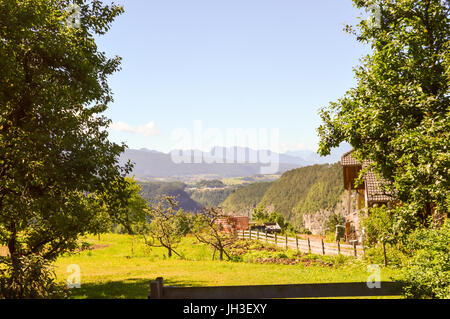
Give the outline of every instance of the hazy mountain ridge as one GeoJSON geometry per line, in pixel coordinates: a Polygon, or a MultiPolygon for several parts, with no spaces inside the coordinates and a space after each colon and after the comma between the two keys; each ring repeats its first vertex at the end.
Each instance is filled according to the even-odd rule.
{"type": "MultiPolygon", "coordinates": [[[[321,157],[312,151],[296,151],[279,154],[268,151],[257,151],[246,148],[235,147],[229,148],[225,148],[213,147],[210,152],[203,152],[196,150],[186,150],[191,153],[190,163],[177,163],[172,160],[172,155],[156,151],[145,149],[136,150],[134,149],[128,149],[119,157],[119,161],[122,165],[129,160],[135,164],[132,174],[138,179],[164,178],[201,175],[210,175],[214,178],[239,177],[257,175],[261,174],[261,167],[266,167],[270,164],[259,163],[255,163],[251,160],[260,160],[259,155],[264,156],[266,161],[271,157],[279,161],[279,168],[278,172],[281,173],[297,168],[315,164],[332,163],[339,161],[341,155],[345,152],[341,147],[336,149],[327,157],[321,157]],[[194,155],[203,159],[202,163],[195,163],[194,159],[194,155]]],[[[347,150],[347,146],[343,148],[347,150]]]]}

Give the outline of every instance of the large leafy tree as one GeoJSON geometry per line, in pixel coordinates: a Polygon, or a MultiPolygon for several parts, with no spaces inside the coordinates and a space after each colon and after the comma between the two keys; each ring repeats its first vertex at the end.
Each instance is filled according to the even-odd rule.
{"type": "Polygon", "coordinates": [[[357,86],[349,90],[344,97],[324,108],[320,112],[323,122],[319,129],[319,134],[321,139],[319,152],[324,155],[345,140],[355,148],[355,157],[373,161],[373,169],[381,176],[391,182],[390,186],[399,200],[404,203],[424,221],[434,209],[443,214],[448,214],[450,201],[449,182],[450,159],[449,154],[449,133],[450,129],[449,114],[450,39],[449,0],[353,0],[355,6],[361,9],[371,10],[376,14],[372,18],[360,21],[357,28],[347,27],[347,31],[356,34],[358,40],[371,45],[372,53],[361,60],[362,64],[355,69],[357,86]]]}
{"type": "Polygon", "coordinates": [[[98,200],[114,185],[117,189],[118,180],[125,187],[124,175],[129,171],[129,166],[120,167],[117,158],[125,146],[108,142],[106,129],[110,121],[101,114],[113,99],[106,77],[119,69],[120,58],[107,58],[97,47],[93,37],[106,33],[111,23],[123,10],[120,6],[103,4],[100,0],[75,0],[71,1],[55,0],[0,0],[0,244],[8,247],[10,256],[1,258],[0,263],[12,269],[12,280],[16,279],[26,257],[39,256],[51,261],[60,254],[77,247],[77,237],[88,232],[96,233],[103,230],[108,211],[119,206],[121,193],[110,203],[98,200]],[[79,6],[80,20],[70,24],[74,11],[67,8],[75,3],[79,6]]]}

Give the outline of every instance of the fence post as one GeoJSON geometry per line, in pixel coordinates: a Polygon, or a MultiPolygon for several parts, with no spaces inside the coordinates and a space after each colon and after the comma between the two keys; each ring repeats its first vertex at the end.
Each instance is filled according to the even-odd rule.
{"type": "Polygon", "coordinates": [[[311,253],[311,248],[310,241],[309,237],[307,238],[308,242],[308,249],[310,255],[311,253]]]}
{"type": "Polygon", "coordinates": [[[296,248],[298,252],[299,250],[298,237],[296,234],[296,248]]]}
{"type": "Polygon", "coordinates": [[[155,279],[157,280],[151,282],[150,285],[150,294],[149,299],[162,299],[163,295],[163,278],[161,277],[159,277],[155,279]]]}
{"type": "Polygon", "coordinates": [[[341,252],[340,247],[340,240],[337,240],[338,250],[338,251],[339,256],[341,252]]]}
{"type": "Polygon", "coordinates": [[[354,249],[354,253],[355,257],[357,257],[357,253],[356,242],[356,240],[353,244],[354,249]]]}
{"type": "Polygon", "coordinates": [[[286,232],[285,237],[285,248],[287,251],[288,247],[288,237],[286,232]]]}
{"type": "Polygon", "coordinates": [[[249,229],[249,238],[251,241],[252,237],[252,231],[253,230],[249,229]]]}
{"type": "Polygon", "coordinates": [[[245,231],[243,227],[242,232],[242,239],[245,239],[245,231]]]}
{"type": "Polygon", "coordinates": [[[259,240],[259,229],[257,229],[257,240],[259,240]]]}
{"type": "Polygon", "coordinates": [[[265,234],[266,244],[268,243],[268,234],[267,230],[265,230],[265,234]]]}
{"type": "Polygon", "coordinates": [[[275,233],[275,244],[277,247],[277,233],[275,233]]]}
{"type": "Polygon", "coordinates": [[[324,240],[322,239],[321,238],[322,248],[323,255],[325,255],[325,249],[324,240]]]}

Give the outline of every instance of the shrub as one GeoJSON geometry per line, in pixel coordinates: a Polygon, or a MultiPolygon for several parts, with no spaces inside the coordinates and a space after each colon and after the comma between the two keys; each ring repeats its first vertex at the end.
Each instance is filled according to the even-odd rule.
{"type": "Polygon", "coordinates": [[[344,219],[346,218],[335,213],[329,217],[325,224],[326,232],[330,232],[334,234],[337,225],[344,225],[346,220],[344,219]]]}
{"type": "Polygon", "coordinates": [[[28,299],[49,298],[65,298],[67,295],[63,287],[57,284],[55,280],[56,276],[48,260],[45,259],[39,256],[21,256],[18,261],[19,264],[13,273],[12,268],[7,266],[0,269],[0,299],[15,299],[24,298],[28,299]]]}
{"type": "MultiPolygon", "coordinates": [[[[400,267],[403,265],[407,258],[398,247],[387,244],[386,247],[386,252],[388,265],[394,267],[400,267]]],[[[365,252],[365,261],[370,264],[384,264],[384,258],[382,245],[378,243],[378,245],[367,248],[365,252]]]]}
{"type": "Polygon", "coordinates": [[[450,223],[448,219],[440,229],[425,229],[417,230],[409,236],[408,247],[413,254],[411,258],[406,264],[402,273],[402,282],[405,295],[409,298],[450,298],[450,223]]]}

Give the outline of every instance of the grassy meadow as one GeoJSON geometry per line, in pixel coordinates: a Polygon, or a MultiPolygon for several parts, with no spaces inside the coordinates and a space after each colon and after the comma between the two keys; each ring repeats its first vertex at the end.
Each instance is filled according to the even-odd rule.
{"type": "MultiPolygon", "coordinates": [[[[334,282],[347,282],[366,281],[368,276],[367,267],[360,261],[350,258],[342,258],[312,255],[308,257],[308,262],[292,265],[254,262],[274,255],[282,259],[295,255],[294,251],[274,251],[270,253],[263,251],[250,251],[239,258],[240,261],[224,261],[212,260],[212,251],[204,245],[196,242],[195,238],[189,237],[185,238],[176,250],[183,254],[182,258],[176,256],[169,260],[163,248],[148,248],[138,236],[111,234],[105,234],[98,237],[89,236],[85,240],[93,245],[93,249],[61,257],[55,263],[55,269],[59,283],[64,283],[70,274],[67,270],[68,265],[77,264],[81,270],[81,288],[71,289],[71,298],[148,298],[150,281],[158,277],[163,277],[167,285],[178,286],[253,285],[334,282]]],[[[396,276],[395,269],[382,268],[382,280],[387,281],[396,276]]]]}

